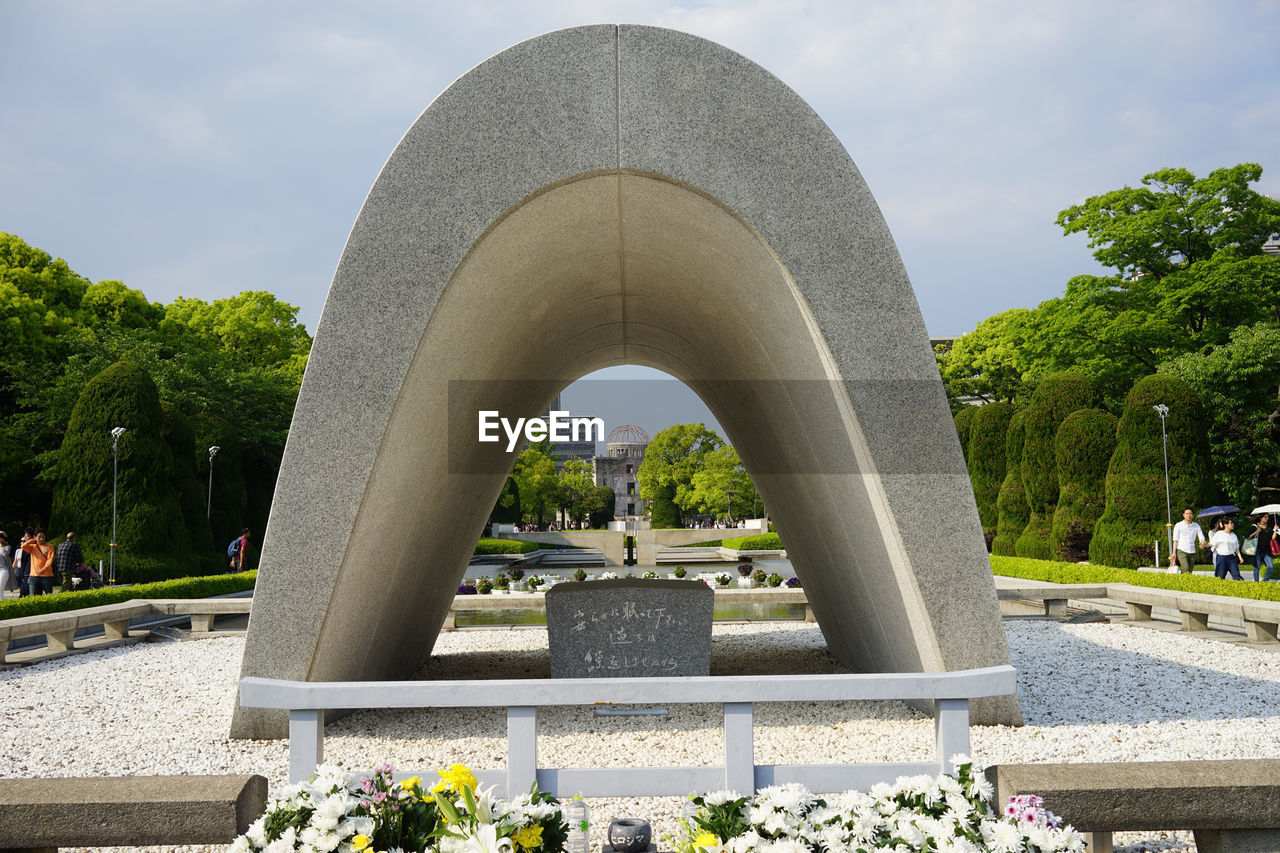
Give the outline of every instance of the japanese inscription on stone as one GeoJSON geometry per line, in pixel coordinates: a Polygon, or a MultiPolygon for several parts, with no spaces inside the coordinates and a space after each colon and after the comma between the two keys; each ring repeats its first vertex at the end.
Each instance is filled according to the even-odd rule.
{"type": "Polygon", "coordinates": [[[546,604],[552,677],[636,677],[709,675],[711,629],[714,592],[700,581],[623,579],[560,584],[547,591],[546,604]]]}

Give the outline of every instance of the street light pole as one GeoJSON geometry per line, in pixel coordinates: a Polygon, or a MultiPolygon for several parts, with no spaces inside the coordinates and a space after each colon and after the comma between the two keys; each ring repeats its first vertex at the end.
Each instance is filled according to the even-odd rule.
{"type": "Polygon", "coordinates": [[[112,531],[109,553],[109,583],[114,584],[116,580],[117,517],[118,503],[117,499],[118,491],[118,442],[120,438],[127,430],[123,427],[116,427],[111,430],[113,457],[113,498],[112,531]]]}
{"type": "Polygon", "coordinates": [[[213,460],[221,448],[215,445],[208,448],[209,460],[209,478],[208,489],[207,512],[207,518],[211,518],[212,481],[213,469],[213,460]]]}
{"type": "Polygon", "coordinates": [[[1174,557],[1173,527],[1172,520],[1170,490],[1168,468],[1167,438],[1166,419],[1169,413],[1169,407],[1163,403],[1152,406],[1161,419],[1162,435],[1162,442],[1164,465],[1164,475],[1166,491],[1167,521],[1166,525],[1168,534],[1169,553],[1170,559],[1174,557]]]}

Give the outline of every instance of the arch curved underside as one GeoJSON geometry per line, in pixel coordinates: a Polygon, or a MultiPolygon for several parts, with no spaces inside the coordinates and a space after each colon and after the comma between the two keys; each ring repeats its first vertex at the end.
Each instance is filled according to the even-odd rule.
{"type": "MultiPolygon", "coordinates": [[[[832,133],[802,100],[762,68],[716,44],[668,29],[595,25],[555,32],[515,46],[478,66],[439,96],[407,133],[381,172],[350,235],[325,305],[297,406],[267,528],[242,674],[303,680],[371,680],[409,677],[428,656],[471,552],[515,457],[476,439],[476,412],[493,408],[510,417],[537,415],[568,382],[602,367],[630,362],[660,368],[687,383],[715,412],[767,502],[829,646],[841,661],[857,671],[940,671],[1009,663],[973,496],[917,303],[885,222],[856,168],[832,133]]],[[[236,707],[233,737],[281,737],[287,730],[284,715],[236,707]]],[[[975,702],[975,722],[1021,723],[1015,696],[975,702]]]]}

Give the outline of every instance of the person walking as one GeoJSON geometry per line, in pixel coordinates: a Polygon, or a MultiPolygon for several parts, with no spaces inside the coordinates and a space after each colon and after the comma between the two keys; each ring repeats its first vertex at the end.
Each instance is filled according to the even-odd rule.
{"type": "Polygon", "coordinates": [[[1270,513],[1263,513],[1254,524],[1254,529],[1249,538],[1256,538],[1256,550],[1253,556],[1253,580],[1258,582],[1262,564],[1266,564],[1266,571],[1262,581],[1270,581],[1274,566],[1271,544],[1275,536],[1275,523],[1270,513]]]}
{"type": "Polygon", "coordinates": [[[1234,520],[1225,518],[1222,528],[1213,533],[1210,540],[1210,546],[1214,555],[1215,578],[1226,578],[1228,574],[1235,580],[1244,580],[1239,572],[1238,566],[1242,561],[1239,539],[1234,532],[1234,520]]]}
{"type": "Polygon", "coordinates": [[[75,574],[77,566],[84,562],[84,552],[80,550],[80,543],[76,541],[76,534],[68,533],[53,558],[53,569],[61,580],[64,589],[71,589],[71,578],[75,574]]]}
{"type": "Polygon", "coordinates": [[[1206,537],[1200,525],[1194,521],[1194,511],[1188,508],[1183,510],[1183,520],[1173,526],[1174,552],[1170,556],[1170,569],[1176,567],[1183,573],[1192,573],[1195,564],[1197,547],[1202,548],[1206,545],[1206,537]]]}
{"type": "Polygon", "coordinates": [[[0,600],[8,590],[13,578],[12,567],[12,548],[4,531],[0,531],[0,600]]]}
{"type": "Polygon", "coordinates": [[[23,545],[34,538],[34,531],[31,527],[27,527],[20,538],[17,549],[14,553],[13,566],[13,576],[19,587],[19,597],[26,597],[29,593],[28,581],[30,573],[30,555],[23,549],[23,545]]]}
{"type": "Polygon", "coordinates": [[[36,529],[34,538],[26,540],[21,547],[30,557],[30,574],[28,578],[29,596],[53,594],[53,583],[55,547],[46,541],[46,530],[36,529]]]}
{"type": "Polygon", "coordinates": [[[247,527],[241,530],[240,537],[236,540],[230,562],[230,570],[233,572],[239,572],[244,570],[245,560],[249,543],[250,531],[247,527]]]}

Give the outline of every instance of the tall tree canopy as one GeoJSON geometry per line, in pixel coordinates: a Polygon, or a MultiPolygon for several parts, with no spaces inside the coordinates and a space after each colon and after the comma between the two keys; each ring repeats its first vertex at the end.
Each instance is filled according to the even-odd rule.
{"type": "Polygon", "coordinates": [[[1280,327],[1280,256],[1262,251],[1269,235],[1280,233],[1280,203],[1253,188],[1264,174],[1260,165],[1247,163],[1215,170],[1202,179],[1185,169],[1169,168],[1150,173],[1135,187],[1128,186],[1089,198],[1060,212],[1056,220],[1066,234],[1084,234],[1095,258],[1111,271],[1106,275],[1078,275],[1066,283],[1063,294],[1030,309],[1014,309],[989,317],[938,355],[940,373],[953,401],[971,397],[1026,406],[1038,385],[1051,374],[1070,369],[1096,381],[1104,408],[1119,415],[1129,391],[1140,378],[1159,372],[1180,376],[1209,403],[1210,439],[1217,449],[1210,464],[1221,497],[1239,505],[1272,500],[1280,486],[1280,449],[1275,442],[1280,421],[1280,372],[1269,344],[1280,327]]]}
{"type": "MultiPolygon", "coordinates": [[[[174,486],[183,496],[187,524],[198,526],[182,537],[197,547],[228,538],[245,525],[261,532],[312,339],[297,321],[297,308],[258,290],[211,302],[180,297],[168,306],[150,302],[143,293],[116,280],[91,282],[51,255],[10,234],[0,233],[0,522],[9,525],[48,522],[54,486],[74,453],[60,453],[78,400],[96,378],[113,365],[125,361],[147,376],[164,408],[166,449],[194,457],[173,462],[181,473],[174,486]],[[207,447],[221,446],[215,465],[212,523],[198,503],[193,475],[203,484],[209,470],[207,447]]],[[[82,530],[87,537],[110,531],[82,530]]],[[[70,504],[60,503],[62,510],[74,515],[70,504]]]]}

